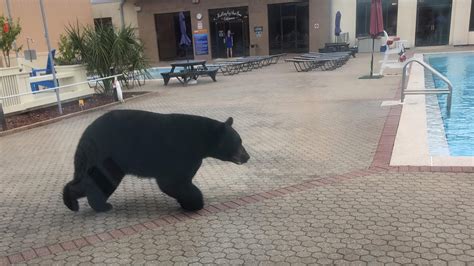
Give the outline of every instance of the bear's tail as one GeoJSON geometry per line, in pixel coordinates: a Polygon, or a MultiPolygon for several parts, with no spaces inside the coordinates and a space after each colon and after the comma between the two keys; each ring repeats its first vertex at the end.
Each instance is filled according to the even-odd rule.
{"type": "Polygon", "coordinates": [[[78,186],[75,184],[75,180],[72,181],[68,182],[65,186],[63,190],[63,195],[62,193],[64,203],[70,210],[74,211],[78,211],[79,209],[79,205],[77,199],[80,197],[77,192],[74,191],[74,186],[78,186]]]}

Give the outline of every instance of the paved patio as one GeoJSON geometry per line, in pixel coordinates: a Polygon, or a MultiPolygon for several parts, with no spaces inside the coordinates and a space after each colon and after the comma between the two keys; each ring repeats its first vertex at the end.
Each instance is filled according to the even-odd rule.
{"type": "Polygon", "coordinates": [[[252,159],[246,164],[241,166],[208,159],[194,179],[205,195],[206,209],[198,213],[183,213],[175,201],[159,191],[154,181],[127,177],[109,201],[115,206],[111,212],[96,214],[82,200],[80,212],[70,212],[62,203],[61,189],[73,174],[72,159],[76,144],[84,128],[106,110],[86,114],[41,127],[0,138],[0,214],[0,263],[54,264],[105,263],[141,264],[173,263],[258,264],[314,263],[318,264],[384,262],[425,264],[452,262],[474,262],[474,177],[472,173],[448,173],[389,171],[371,167],[390,107],[380,107],[381,102],[395,98],[401,75],[389,75],[379,80],[360,80],[356,78],[368,73],[369,55],[360,55],[341,68],[328,72],[297,73],[290,64],[283,63],[235,76],[220,76],[215,84],[209,79],[201,79],[198,85],[183,87],[175,82],[164,88],[161,82],[146,85],[156,93],[115,107],[147,110],[166,113],[177,112],[208,116],[223,121],[231,115],[252,159]]]}

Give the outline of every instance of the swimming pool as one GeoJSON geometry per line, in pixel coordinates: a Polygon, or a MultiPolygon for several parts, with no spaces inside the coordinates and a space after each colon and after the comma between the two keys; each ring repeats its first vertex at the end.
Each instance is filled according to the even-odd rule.
{"type": "MultiPolygon", "coordinates": [[[[436,123],[433,113],[427,115],[429,120],[431,115],[431,122],[428,120],[428,128],[432,129],[431,131],[438,134],[444,130],[445,140],[447,147],[442,148],[443,145],[438,145],[434,149],[430,142],[430,151],[436,155],[444,155],[442,153],[449,152],[449,156],[474,156],[474,53],[446,53],[444,54],[431,54],[425,55],[425,61],[431,65],[450,80],[454,86],[452,100],[451,115],[448,117],[446,113],[446,105],[447,99],[446,95],[441,95],[429,97],[427,97],[427,103],[435,101],[439,106],[439,110],[442,121],[443,128],[437,130],[432,128],[436,123]]],[[[430,75],[426,80],[426,86],[433,86],[438,89],[446,86],[439,78],[430,75]]],[[[429,104],[427,105],[428,114],[430,112],[429,104]]]]}
{"type": "MultiPolygon", "coordinates": [[[[168,72],[172,69],[169,67],[153,67],[146,70],[150,73],[151,78],[148,79],[162,79],[161,73],[166,72],[168,72]]],[[[175,71],[179,71],[183,69],[179,67],[178,66],[175,70],[175,71]]]]}

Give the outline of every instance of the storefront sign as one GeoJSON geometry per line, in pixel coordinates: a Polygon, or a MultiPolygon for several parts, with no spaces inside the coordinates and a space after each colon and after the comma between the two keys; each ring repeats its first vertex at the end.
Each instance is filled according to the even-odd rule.
{"type": "Polygon", "coordinates": [[[263,30],[263,26],[256,26],[255,28],[254,26],[254,31],[255,33],[257,38],[260,38],[262,36],[263,30]]]}
{"type": "Polygon", "coordinates": [[[239,12],[241,11],[229,10],[218,12],[215,18],[215,20],[220,20],[227,21],[231,20],[238,19],[242,18],[244,16],[239,12]]]}
{"type": "Polygon", "coordinates": [[[194,42],[195,46],[195,54],[198,55],[207,55],[208,53],[208,33],[207,29],[198,29],[200,30],[195,30],[193,33],[194,42]]]}

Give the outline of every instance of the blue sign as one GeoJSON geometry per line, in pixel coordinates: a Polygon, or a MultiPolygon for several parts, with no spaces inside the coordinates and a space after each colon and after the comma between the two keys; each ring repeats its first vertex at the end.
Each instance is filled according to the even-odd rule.
{"type": "Polygon", "coordinates": [[[193,35],[194,39],[195,49],[195,54],[198,55],[207,55],[208,53],[208,35],[207,30],[195,30],[193,35]]]}

